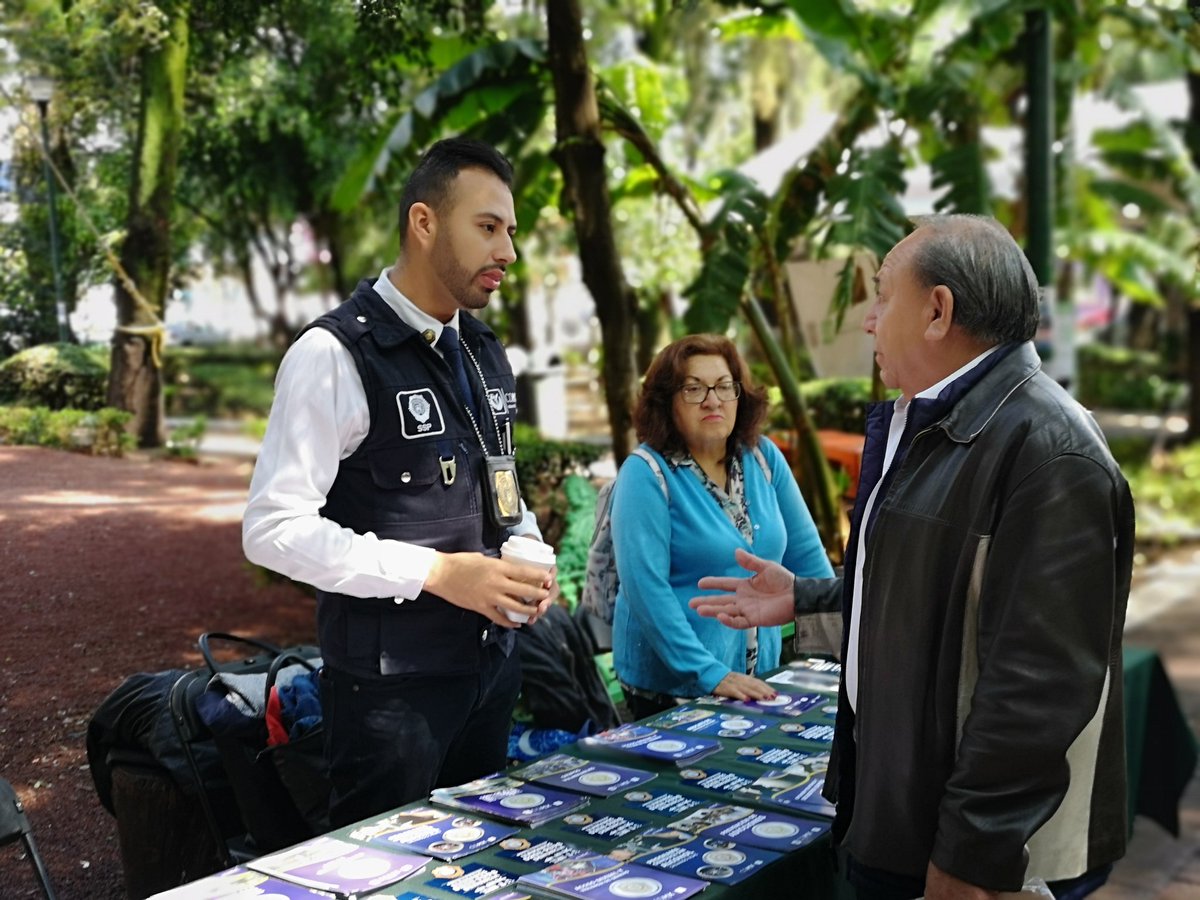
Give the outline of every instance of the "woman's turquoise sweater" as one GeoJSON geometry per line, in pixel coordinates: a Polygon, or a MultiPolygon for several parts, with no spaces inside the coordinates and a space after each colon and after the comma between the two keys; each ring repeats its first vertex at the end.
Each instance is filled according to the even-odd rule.
{"type": "MultiPolygon", "coordinates": [[[[741,457],[749,517],[753,525],[754,545],[747,542],[690,467],[672,465],[646,444],[641,445],[658,459],[670,496],[666,498],[649,464],[637,455],[630,455],[621,467],[613,493],[611,523],[619,586],[614,613],[613,647],[614,667],[621,680],[632,686],[683,698],[709,694],[730,671],[745,671],[746,632],[729,628],[716,620],[699,617],[687,602],[702,593],[695,585],[706,574],[745,577],[748,573],[735,563],[734,549],[739,547],[779,563],[801,577],[831,577],[833,572],[813,521],[783,455],[770,440],[763,438],[758,445],[772,473],[770,482],[751,450],[742,450],[741,457]]],[[[780,664],[780,628],[760,628],[757,673],[762,673],[780,664]]]]}

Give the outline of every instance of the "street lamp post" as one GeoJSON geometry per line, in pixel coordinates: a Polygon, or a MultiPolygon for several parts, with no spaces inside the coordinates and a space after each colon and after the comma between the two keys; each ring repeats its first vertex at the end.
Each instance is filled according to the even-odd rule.
{"type": "Polygon", "coordinates": [[[29,93],[39,109],[43,150],[43,166],[48,195],[50,240],[56,302],[56,313],[59,341],[66,344],[70,339],[66,306],[63,295],[61,268],[58,241],[58,230],[56,200],[56,189],[50,162],[50,146],[47,122],[48,105],[53,93],[54,85],[53,79],[41,75],[27,79],[27,86],[29,93]]]}

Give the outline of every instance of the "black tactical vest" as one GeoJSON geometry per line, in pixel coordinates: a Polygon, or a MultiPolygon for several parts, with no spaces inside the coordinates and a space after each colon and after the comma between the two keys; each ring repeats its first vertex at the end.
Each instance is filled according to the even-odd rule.
{"type": "MultiPolygon", "coordinates": [[[[448,366],[422,334],[403,322],[373,289],[373,281],[362,280],[349,300],[307,326],[330,330],[351,353],[361,378],[370,411],[370,430],[360,446],[342,462],[320,515],[356,532],[412,543],[446,552],[475,551],[496,557],[507,532],[492,525],[486,512],[480,480],[484,453],[448,366]]],[[[462,673],[478,670],[484,647],[497,642],[507,655],[515,642],[512,631],[428,593],[398,604],[390,598],[363,599],[318,590],[318,636],[324,659],[331,666],[365,677],[385,675],[462,673]]],[[[475,357],[487,388],[486,397],[470,358],[464,359],[480,413],[477,423],[490,454],[499,452],[497,430],[506,444],[516,416],[516,383],[500,342],[488,328],[468,313],[459,313],[460,339],[475,357]]]]}

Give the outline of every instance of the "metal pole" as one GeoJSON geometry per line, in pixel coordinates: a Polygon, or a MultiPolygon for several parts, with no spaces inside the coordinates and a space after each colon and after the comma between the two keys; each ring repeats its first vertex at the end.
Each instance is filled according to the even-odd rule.
{"type": "Polygon", "coordinates": [[[1054,175],[1052,150],[1054,119],[1051,31],[1049,15],[1045,8],[1026,12],[1028,101],[1026,139],[1026,162],[1028,225],[1027,256],[1041,286],[1052,285],[1054,280],[1052,237],[1054,202],[1054,175]]]}
{"type": "Polygon", "coordinates": [[[63,295],[58,239],[58,231],[56,201],[56,190],[49,160],[50,146],[47,123],[47,113],[48,101],[38,101],[43,145],[43,165],[48,194],[50,239],[56,302],[56,314],[58,329],[58,339],[60,343],[70,342],[70,336],[66,306],[63,295]]]}
{"type": "Polygon", "coordinates": [[[1046,360],[1046,371],[1059,381],[1069,384],[1074,378],[1074,321],[1069,297],[1059,299],[1056,295],[1053,232],[1056,203],[1053,143],[1055,130],[1052,20],[1048,9],[1027,10],[1025,18],[1026,63],[1028,98],[1026,132],[1027,238],[1026,253],[1040,286],[1043,323],[1049,333],[1041,336],[1039,348],[1046,360]]]}

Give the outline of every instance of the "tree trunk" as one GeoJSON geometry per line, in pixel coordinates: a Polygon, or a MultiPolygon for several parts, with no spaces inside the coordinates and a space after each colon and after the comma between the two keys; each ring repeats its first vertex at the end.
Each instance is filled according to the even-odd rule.
{"type": "MultiPolygon", "coordinates": [[[[1193,295],[1187,313],[1186,349],[1189,392],[1189,420],[1188,439],[1192,441],[1200,440],[1200,299],[1193,295]]],[[[1187,80],[1190,101],[1187,131],[1187,143],[1194,167],[1200,170],[1200,72],[1193,71],[1188,73],[1187,80]]],[[[1200,289],[1200,273],[1196,280],[1196,287],[1200,289]]]]}
{"type": "Polygon", "coordinates": [[[598,106],[582,33],[582,17],[579,0],[557,0],[547,4],[549,60],[555,91],[556,145],[553,155],[563,174],[564,205],[571,208],[584,281],[594,300],[604,343],[603,372],[614,454],[618,465],[636,444],[631,422],[635,388],[634,333],[637,305],[636,296],[625,279],[612,228],[598,106]]]}
{"type": "Polygon", "coordinates": [[[529,295],[527,278],[510,278],[506,276],[504,307],[507,314],[507,343],[530,350],[537,346],[541,346],[545,341],[544,335],[534,337],[529,314],[529,295]]]}
{"type": "Polygon", "coordinates": [[[646,372],[661,344],[665,324],[670,321],[671,315],[670,295],[665,289],[655,290],[654,301],[638,307],[635,328],[636,333],[635,356],[636,372],[640,375],[646,372]]]}
{"type": "Polygon", "coordinates": [[[1186,350],[1189,392],[1188,409],[1188,425],[1187,440],[1192,441],[1200,440],[1200,305],[1194,300],[1187,312],[1187,343],[1186,350]]]}
{"type": "Polygon", "coordinates": [[[797,437],[797,464],[793,467],[827,554],[836,566],[843,561],[847,536],[844,530],[839,495],[826,457],[800,391],[799,384],[760,306],[752,296],[746,294],[742,300],[742,308],[772,367],[782,393],[782,399],[792,418],[797,437]]]}
{"type": "Polygon", "coordinates": [[[778,41],[770,38],[759,38],[752,43],[753,52],[750,62],[752,86],[751,92],[754,150],[756,154],[762,153],[777,142],[779,134],[785,90],[787,58],[778,41]]]}
{"type": "Polygon", "coordinates": [[[161,319],[167,294],[171,257],[171,220],[177,163],[183,125],[184,87],[188,46],[187,5],[184,1],[164,9],[170,17],[168,32],[163,42],[142,52],[141,95],[126,234],[120,253],[122,268],[132,281],[132,286],[119,277],[115,285],[118,326],[112,341],[112,362],[108,393],[108,404],[134,413],[130,427],[142,447],[161,446],[165,439],[162,382],[159,354],[163,333],[161,319]]]}
{"type": "Polygon", "coordinates": [[[350,296],[355,286],[355,282],[349,279],[344,269],[345,225],[340,216],[331,210],[322,210],[310,219],[318,240],[328,252],[329,258],[326,264],[332,298],[335,305],[350,296]]]}

